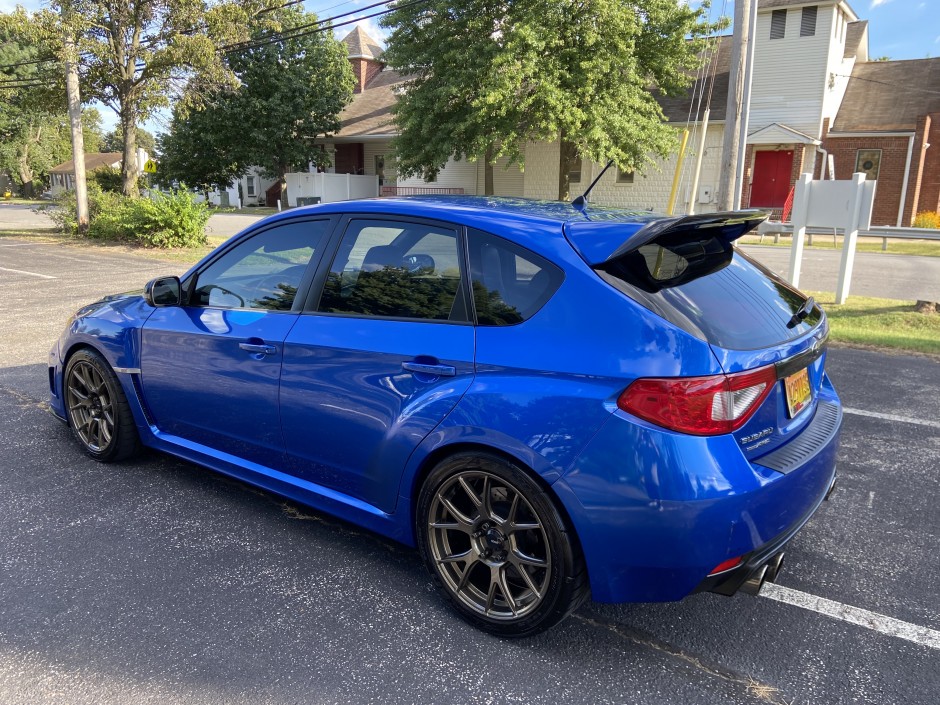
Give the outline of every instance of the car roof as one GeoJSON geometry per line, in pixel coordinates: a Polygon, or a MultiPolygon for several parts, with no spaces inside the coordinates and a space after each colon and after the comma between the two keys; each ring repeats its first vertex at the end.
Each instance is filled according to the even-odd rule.
{"type": "Polygon", "coordinates": [[[309,214],[344,213],[375,213],[405,215],[453,221],[457,220],[466,225],[484,227],[483,223],[528,223],[532,225],[551,226],[560,233],[559,225],[569,222],[605,221],[641,225],[664,217],[647,212],[593,206],[589,204],[583,211],[566,202],[507,197],[456,195],[427,195],[342,201],[292,209],[281,216],[286,217],[309,214]]]}

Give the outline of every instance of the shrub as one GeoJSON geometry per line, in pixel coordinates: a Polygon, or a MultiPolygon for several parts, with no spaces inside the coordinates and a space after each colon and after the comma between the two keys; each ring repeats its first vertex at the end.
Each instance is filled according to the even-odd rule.
{"type": "Polygon", "coordinates": [[[121,193],[123,189],[123,183],[121,171],[113,167],[106,166],[102,166],[91,171],[89,183],[94,182],[105,192],[121,193]]]}
{"type": "MultiPolygon", "coordinates": [[[[206,204],[197,202],[191,192],[180,190],[167,194],[155,193],[153,199],[144,198],[132,199],[117,193],[103,191],[96,182],[89,181],[89,226],[86,236],[93,239],[138,243],[146,246],[166,248],[177,247],[196,247],[207,243],[205,228],[210,214],[206,204]]],[[[49,215],[61,231],[73,235],[78,234],[74,191],[69,191],[56,197],[49,215]]]]}
{"type": "Polygon", "coordinates": [[[913,227],[922,228],[940,229],[940,213],[933,211],[924,211],[917,214],[912,224],[913,227]]]}
{"type": "Polygon", "coordinates": [[[145,245],[164,248],[175,247],[196,247],[208,243],[205,230],[210,214],[208,206],[205,202],[197,202],[193,193],[185,190],[176,190],[167,194],[155,193],[152,199],[143,199],[131,200],[126,203],[131,214],[130,220],[134,223],[135,229],[134,235],[136,240],[145,245]]]}

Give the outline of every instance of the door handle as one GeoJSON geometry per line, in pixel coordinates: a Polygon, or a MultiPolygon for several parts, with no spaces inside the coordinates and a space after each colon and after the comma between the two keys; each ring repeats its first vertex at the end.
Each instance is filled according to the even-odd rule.
{"type": "Polygon", "coordinates": [[[240,349],[248,352],[263,355],[268,355],[277,353],[277,348],[273,345],[266,344],[240,343],[239,346],[240,349]]]}
{"type": "Polygon", "coordinates": [[[413,362],[403,362],[402,367],[404,370],[416,373],[435,376],[456,376],[456,368],[450,365],[434,364],[428,364],[413,362]]]}

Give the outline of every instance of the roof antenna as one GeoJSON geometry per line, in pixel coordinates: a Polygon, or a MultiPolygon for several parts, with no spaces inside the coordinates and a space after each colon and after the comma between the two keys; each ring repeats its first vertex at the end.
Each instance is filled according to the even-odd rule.
{"type": "Polygon", "coordinates": [[[572,206],[579,210],[583,211],[590,193],[609,168],[613,165],[614,161],[611,159],[597,177],[591,183],[583,194],[575,198],[572,202],[572,206]]]}

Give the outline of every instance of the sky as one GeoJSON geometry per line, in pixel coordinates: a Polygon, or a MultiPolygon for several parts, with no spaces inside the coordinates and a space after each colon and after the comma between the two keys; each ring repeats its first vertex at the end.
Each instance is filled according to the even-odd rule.
{"type": "MultiPolygon", "coordinates": [[[[886,56],[894,60],[923,58],[940,56],[940,0],[849,0],[849,4],[859,18],[869,20],[869,54],[873,58],[886,56]]],[[[315,12],[322,18],[352,11],[377,0],[307,0],[304,5],[308,11],[315,12]]],[[[0,12],[8,12],[19,4],[31,11],[49,4],[44,0],[0,0],[0,12]]],[[[383,43],[388,33],[377,25],[378,17],[357,22],[369,35],[383,43]]],[[[727,16],[733,16],[734,0],[712,0],[712,15],[715,19],[724,6],[727,16]]],[[[112,130],[117,118],[109,109],[101,108],[105,130],[112,130]]],[[[165,119],[156,118],[143,126],[152,132],[165,131],[165,119]]],[[[335,29],[336,35],[341,38],[354,28],[351,24],[335,29]]],[[[700,6],[703,0],[686,0],[693,6],[700,6]]],[[[362,13],[371,14],[382,8],[376,8],[362,13]]],[[[340,20],[355,19],[356,15],[340,20]]]]}

